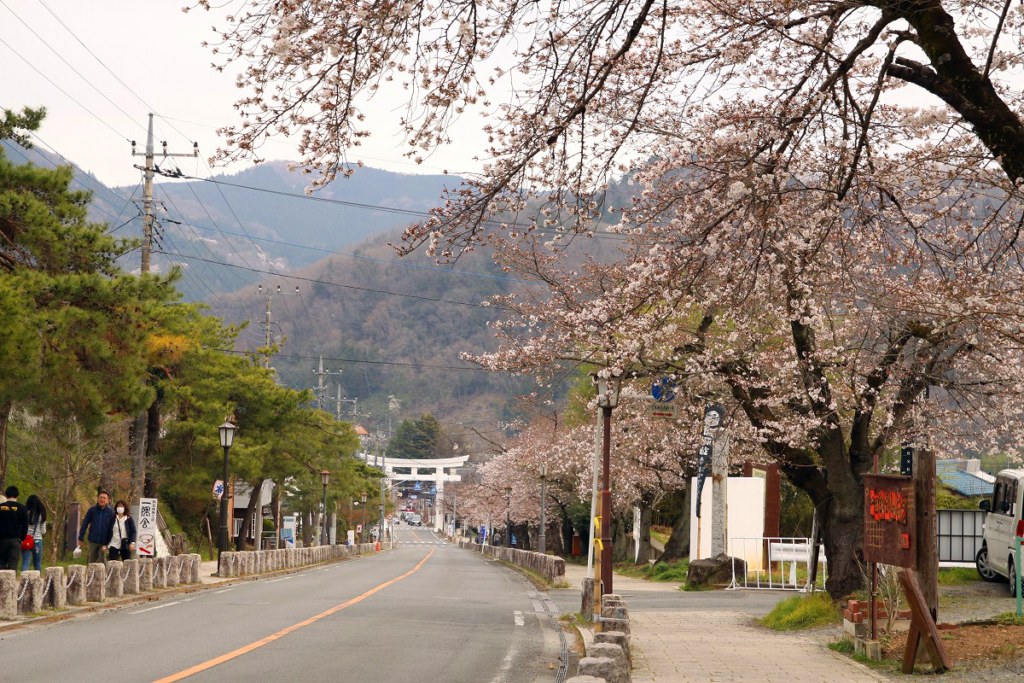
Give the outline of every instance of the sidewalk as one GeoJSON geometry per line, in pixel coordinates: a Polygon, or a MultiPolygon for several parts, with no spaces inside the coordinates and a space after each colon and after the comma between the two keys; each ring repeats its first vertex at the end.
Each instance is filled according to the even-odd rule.
{"type": "MultiPolygon", "coordinates": [[[[629,603],[634,661],[633,683],[745,682],[770,683],[876,683],[888,679],[849,659],[835,654],[819,642],[792,633],[777,633],[755,626],[752,612],[763,613],[774,596],[761,592],[757,597],[741,591],[682,593],[676,583],[657,583],[616,575],[614,589],[629,603]]],[[[566,565],[566,580],[575,588],[581,585],[587,569],[576,565],[566,565]]]]}

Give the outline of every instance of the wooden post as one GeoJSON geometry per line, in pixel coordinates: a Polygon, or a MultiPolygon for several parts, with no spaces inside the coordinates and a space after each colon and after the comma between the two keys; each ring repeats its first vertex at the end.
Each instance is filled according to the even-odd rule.
{"type": "Polygon", "coordinates": [[[914,452],[914,462],[913,472],[915,488],[915,510],[917,534],[917,576],[926,605],[933,619],[937,622],[938,594],[938,564],[936,514],[935,509],[935,487],[936,465],[934,452],[927,448],[916,448],[914,452]]]}

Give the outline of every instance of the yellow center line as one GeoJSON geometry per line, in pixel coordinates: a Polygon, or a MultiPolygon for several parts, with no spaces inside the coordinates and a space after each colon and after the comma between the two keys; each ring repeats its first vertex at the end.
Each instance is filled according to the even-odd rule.
{"type": "Polygon", "coordinates": [[[433,548],[412,570],[381,584],[356,597],[296,624],[290,626],[262,639],[172,675],[154,681],[154,683],[171,683],[182,680],[253,651],[271,643],[304,627],[312,624],[343,609],[358,603],[376,593],[418,571],[435,551],[433,548]]]}
{"type": "Polygon", "coordinates": [[[421,541],[421,540],[418,536],[415,531],[413,531],[410,527],[410,531],[416,540],[417,541],[421,541]]]}

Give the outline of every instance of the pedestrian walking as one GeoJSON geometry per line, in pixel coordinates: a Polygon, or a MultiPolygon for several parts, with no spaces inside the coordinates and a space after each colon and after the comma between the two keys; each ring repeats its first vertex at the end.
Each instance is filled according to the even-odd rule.
{"type": "Polygon", "coordinates": [[[136,525],[128,510],[128,506],[122,499],[115,504],[115,514],[107,540],[107,545],[109,549],[109,559],[125,561],[131,558],[136,546],[136,525]]]}
{"type": "Polygon", "coordinates": [[[12,485],[7,487],[4,493],[5,501],[0,504],[0,569],[7,570],[18,570],[22,546],[28,534],[28,517],[24,506],[17,500],[20,493],[18,488],[12,485]]]}
{"type": "Polygon", "coordinates": [[[107,560],[107,547],[115,514],[114,510],[110,506],[110,495],[104,491],[99,491],[97,498],[97,504],[89,508],[82,521],[78,535],[78,548],[82,547],[84,540],[88,545],[88,563],[94,563],[102,562],[105,564],[107,560]],[[85,534],[88,528],[88,535],[85,534]]]}
{"type": "Polygon", "coordinates": [[[41,558],[43,543],[43,536],[46,531],[46,509],[41,500],[34,494],[28,497],[25,504],[28,520],[29,530],[22,548],[22,556],[21,571],[29,570],[31,564],[34,570],[41,571],[41,558]],[[26,543],[32,547],[25,547],[26,543]]]}

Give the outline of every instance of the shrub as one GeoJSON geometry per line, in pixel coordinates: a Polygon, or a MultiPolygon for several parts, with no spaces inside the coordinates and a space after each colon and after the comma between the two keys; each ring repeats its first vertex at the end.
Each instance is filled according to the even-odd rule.
{"type": "Polygon", "coordinates": [[[759,620],[762,625],[777,631],[800,630],[838,623],[841,615],[838,607],[826,593],[814,593],[807,596],[795,596],[781,601],[764,618],[759,620]]]}

